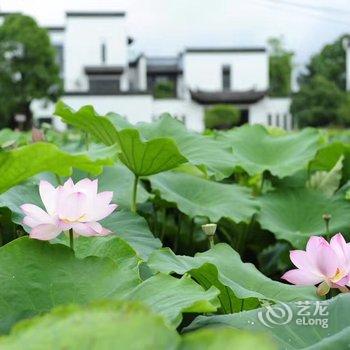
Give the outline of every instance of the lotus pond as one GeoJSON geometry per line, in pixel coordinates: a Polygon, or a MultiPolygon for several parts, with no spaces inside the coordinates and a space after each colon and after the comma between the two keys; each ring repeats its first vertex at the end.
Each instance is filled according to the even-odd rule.
{"type": "Polygon", "coordinates": [[[350,147],[348,133],[309,129],[287,133],[278,129],[267,129],[259,125],[246,125],[232,130],[199,134],[187,130],[182,123],[166,114],[150,124],[142,123],[133,126],[118,114],[98,115],[90,105],[75,111],[59,101],[55,114],[71,127],[67,132],[57,133],[50,129],[33,133],[33,142],[29,134],[5,130],[0,130],[0,349],[148,349],[152,350],[293,349],[347,349],[350,343],[350,245],[346,242],[350,240],[350,147]]]}

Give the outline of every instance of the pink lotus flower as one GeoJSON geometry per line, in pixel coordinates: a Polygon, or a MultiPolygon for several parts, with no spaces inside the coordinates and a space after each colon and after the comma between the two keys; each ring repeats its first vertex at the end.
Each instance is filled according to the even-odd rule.
{"type": "Polygon", "coordinates": [[[293,284],[300,285],[315,285],[320,284],[317,292],[321,295],[327,294],[330,288],[338,288],[344,291],[344,286],[350,283],[350,245],[345,240],[341,233],[339,233],[331,239],[329,244],[323,237],[311,236],[307,244],[306,251],[298,250],[294,250],[290,252],[290,259],[297,268],[286,272],[281,278],[293,284]]]}
{"type": "Polygon", "coordinates": [[[108,229],[102,227],[98,222],[108,216],[116,209],[117,205],[110,203],[114,193],[109,191],[97,193],[98,187],[98,180],[91,180],[87,178],[74,184],[72,179],[68,179],[63,186],[53,187],[48,181],[41,181],[39,187],[40,195],[46,210],[32,204],[24,204],[20,207],[25,214],[23,223],[31,228],[30,237],[41,240],[51,240],[58,236],[63,231],[73,229],[75,234],[85,236],[102,236],[111,233],[108,229]]]}

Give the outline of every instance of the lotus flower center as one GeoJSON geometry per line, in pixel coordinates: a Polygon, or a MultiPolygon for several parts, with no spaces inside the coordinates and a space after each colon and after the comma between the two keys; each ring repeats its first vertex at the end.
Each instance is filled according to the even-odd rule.
{"type": "Polygon", "coordinates": [[[338,268],[337,269],[335,274],[331,279],[331,280],[334,284],[335,283],[339,281],[348,274],[345,273],[345,272],[338,268]]]}
{"type": "Polygon", "coordinates": [[[83,215],[76,219],[68,218],[60,218],[64,223],[69,224],[76,222],[86,222],[86,214],[83,214],[83,215]]]}

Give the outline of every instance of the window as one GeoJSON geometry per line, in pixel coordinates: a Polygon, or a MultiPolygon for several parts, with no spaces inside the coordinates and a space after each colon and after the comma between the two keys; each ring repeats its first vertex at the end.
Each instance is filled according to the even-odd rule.
{"type": "Polygon", "coordinates": [[[120,79],[117,77],[113,77],[96,76],[92,77],[89,77],[89,91],[92,93],[96,93],[100,94],[105,93],[116,93],[121,90],[120,89],[120,79]]]}
{"type": "Polygon", "coordinates": [[[222,68],[222,80],[223,90],[230,90],[231,88],[231,67],[228,65],[224,65],[222,68]]]}
{"type": "Polygon", "coordinates": [[[271,126],[272,124],[272,115],[270,114],[268,114],[268,121],[267,122],[268,126],[271,126]]]}
{"type": "Polygon", "coordinates": [[[59,45],[61,44],[57,45],[54,45],[54,48],[56,52],[56,56],[55,58],[60,70],[60,74],[61,76],[63,75],[64,61],[63,45],[59,45]]]}
{"type": "Polygon", "coordinates": [[[105,64],[106,62],[106,44],[104,43],[102,43],[101,48],[101,60],[102,64],[105,64]]]}

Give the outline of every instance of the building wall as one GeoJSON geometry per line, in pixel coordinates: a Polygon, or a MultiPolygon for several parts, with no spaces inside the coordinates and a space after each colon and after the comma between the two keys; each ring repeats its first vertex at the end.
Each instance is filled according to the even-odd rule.
{"type": "MultiPolygon", "coordinates": [[[[64,69],[65,87],[65,91],[84,91],[88,90],[88,82],[84,70],[85,66],[94,65],[102,65],[101,52],[101,46],[104,42],[106,46],[106,65],[114,65],[127,66],[127,36],[125,24],[125,16],[96,17],[88,16],[67,16],[66,23],[65,48],[65,65],[64,69]]],[[[127,89],[127,79],[123,77],[121,83],[123,89],[127,89]]]]}
{"type": "Polygon", "coordinates": [[[249,107],[249,124],[258,124],[274,126],[284,128],[287,130],[291,130],[293,128],[292,121],[292,117],[289,111],[291,102],[291,98],[275,98],[267,97],[262,100],[254,104],[249,107]]]}
{"type": "MultiPolygon", "coordinates": [[[[132,123],[143,122],[151,122],[153,113],[153,108],[152,103],[153,99],[151,95],[115,95],[111,96],[85,95],[73,95],[71,96],[63,96],[62,101],[72,108],[76,110],[86,105],[93,105],[94,109],[101,115],[105,115],[109,112],[113,112],[126,117],[128,121],[132,123]]],[[[36,100],[30,105],[35,119],[52,117],[54,112],[55,106],[52,102],[47,104],[42,101],[36,100]]],[[[60,122],[59,118],[54,118],[54,126],[59,130],[64,130],[65,126],[60,122]]]]}
{"type": "Polygon", "coordinates": [[[269,84],[268,69],[268,57],[267,52],[215,52],[199,53],[185,52],[183,57],[184,71],[184,83],[186,87],[194,90],[201,89],[199,90],[217,91],[222,90],[222,67],[228,64],[231,68],[231,90],[250,90],[248,89],[264,90],[268,89],[269,84]]]}
{"type": "Polygon", "coordinates": [[[204,130],[204,123],[203,119],[204,113],[204,107],[200,105],[190,101],[181,100],[177,99],[157,99],[153,101],[153,106],[152,113],[154,118],[158,118],[161,114],[165,113],[169,113],[173,116],[182,121],[183,121],[187,128],[194,131],[201,132],[204,130]]]}

